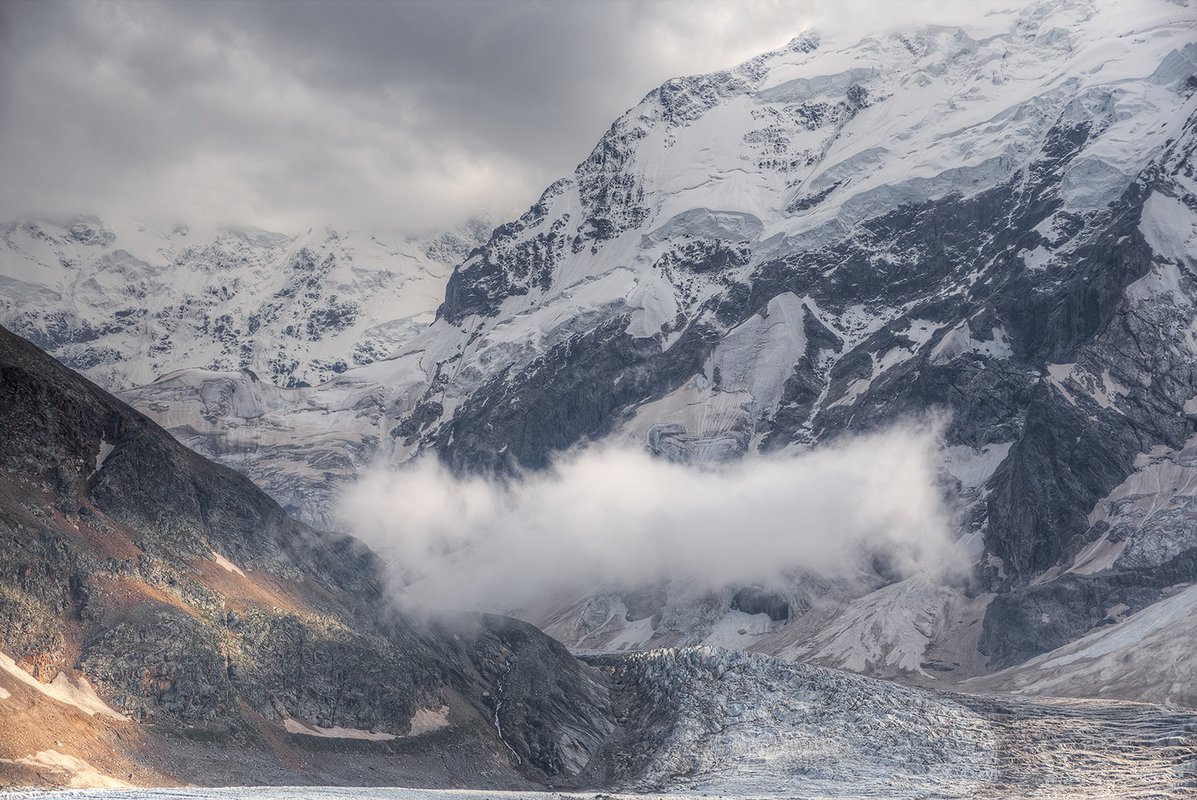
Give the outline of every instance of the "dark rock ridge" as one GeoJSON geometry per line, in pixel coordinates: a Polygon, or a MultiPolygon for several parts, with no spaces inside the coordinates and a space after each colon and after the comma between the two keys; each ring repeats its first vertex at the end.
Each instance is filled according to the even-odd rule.
{"type": "MultiPolygon", "coordinates": [[[[137,722],[153,723],[151,741],[175,733],[254,750],[282,737],[293,750],[309,737],[284,734],[283,723],[371,732],[401,743],[422,717],[442,715],[449,726],[437,735],[477,752],[475,767],[517,780],[513,765],[531,780],[566,779],[579,773],[612,726],[605,681],[529,625],[491,617],[436,623],[413,620],[391,608],[384,595],[379,561],[364,545],[346,536],[319,531],[297,523],[244,477],[188,451],[154,423],[4,329],[0,329],[0,426],[6,441],[0,452],[0,649],[45,683],[62,672],[87,678],[105,702],[137,722]]],[[[188,774],[167,764],[159,771],[177,780],[220,780],[218,775],[188,774]]]]}

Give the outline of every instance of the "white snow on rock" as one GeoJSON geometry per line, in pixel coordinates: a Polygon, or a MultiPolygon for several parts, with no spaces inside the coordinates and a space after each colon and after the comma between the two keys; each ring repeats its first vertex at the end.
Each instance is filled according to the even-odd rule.
{"type": "Polygon", "coordinates": [[[212,553],[212,560],[221,567],[227,571],[240,575],[244,577],[245,573],[235,564],[219,553],[213,550],[212,553]]]}
{"type": "Polygon", "coordinates": [[[481,218],[447,233],[422,239],[398,233],[312,229],[294,236],[248,228],[201,232],[181,227],[160,231],[132,220],[81,218],[71,221],[27,220],[0,225],[0,322],[111,390],[144,384],[181,366],[223,370],[247,369],[279,385],[316,384],[344,370],[388,356],[432,320],[450,270],[490,229],[481,218]]]}
{"type": "Polygon", "coordinates": [[[1145,203],[1140,228],[1146,240],[1156,254],[1164,258],[1192,266],[1197,263],[1197,220],[1192,211],[1180,198],[1170,197],[1157,191],[1152,193],[1145,203]]]}
{"type": "MultiPolygon", "coordinates": [[[[0,762],[33,769],[48,771],[56,776],[62,786],[84,788],[116,789],[130,787],[129,783],[103,773],[87,761],[52,749],[48,749],[19,758],[0,758],[0,762]]],[[[7,793],[0,793],[0,796],[8,796],[7,793]]],[[[86,796],[81,793],[73,796],[86,796]]]]}
{"type": "Polygon", "coordinates": [[[90,715],[100,715],[121,721],[128,721],[127,717],[115,710],[99,697],[86,678],[79,676],[77,684],[72,682],[65,673],[59,672],[52,682],[45,685],[19,667],[12,658],[0,651],[0,671],[21,683],[56,701],[72,706],[90,715]]]}
{"type": "Polygon", "coordinates": [[[750,400],[750,414],[759,419],[776,410],[785,380],[789,378],[794,365],[804,353],[807,344],[803,326],[807,313],[801,298],[789,291],[770,300],[765,310],[728,332],[720,341],[711,358],[709,375],[718,370],[720,392],[743,392],[750,400]]]}
{"type": "Polygon", "coordinates": [[[731,649],[751,649],[751,645],[762,637],[774,632],[778,626],[767,614],[749,614],[733,609],[724,614],[715,624],[710,632],[702,641],[702,645],[731,649]]]}
{"type": "Polygon", "coordinates": [[[1196,436],[1191,438],[1177,452],[1162,447],[1151,453],[1141,455],[1135,471],[1096,504],[1089,517],[1089,525],[1103,525],[1107,530],[1076,554],[1069,571],[1088,574],[1117,566],[1148,567],[1162,564],[1197,545],[1197,440],[1196,436]]]}
{"type": "Polygon", "coordinates": [[[115,446],[102,438],[95,459],[95,467],[93,471],[93,475],[101,469],[108,457],[115,450],[115,446]]]}
{"type": "Polygon", "coordinates": [[[283,728],[289,733],[324,738],[354,739],[372,741],[387,741],[397,738],[395,734],[335,726],[331,727],[307,726],[291,718],[285,718],[282,723],[283,728]]]}

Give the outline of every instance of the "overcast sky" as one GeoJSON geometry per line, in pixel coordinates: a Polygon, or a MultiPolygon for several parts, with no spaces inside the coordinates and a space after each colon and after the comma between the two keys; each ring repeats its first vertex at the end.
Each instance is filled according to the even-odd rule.
{"type": "MultiPolygon", "coordinates": [[[[0,0],[0,220],[32,215],[117,214],[153,222],[255,225],[291,233],[312,224],[417,230],[450,225],[476,212],[519,213],[554,179],[571,171],[615,118],[655,86],[673,76],[719,69],[778,46],[842,6],[827,0],[455,0],[380,2],[370,0],[134,1],[0,0]]],[[[868,19],[882,9],[905,16],[911,4],[876,1],[859,18],[868,19]]]]}

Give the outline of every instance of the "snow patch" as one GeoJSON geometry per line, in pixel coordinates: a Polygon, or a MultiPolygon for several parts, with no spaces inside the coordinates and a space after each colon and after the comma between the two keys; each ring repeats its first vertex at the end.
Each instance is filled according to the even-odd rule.
{"type": "Polygon", "coordinates": [[[449,708],[444,705],[433,709],[421,708],[416,710],[411,719],[409,732],[403,735],[337,726],[325,727],[314,725],[305,725],[290,717],[284,718],[282,725],[288,733],[324,738],[349,739],[368,741],[388,741],[400,738],[414,737],[448,727],[450,723],[448,718],[449,708]]]}
{"type": "Polygon", "coordinates": [[[966,488],[980,487],[987,481],[1006,458],[1013,442],[1007,442],[996,444],[989,444],[978,450],[966,445],[961,445],[943,448],[943,465],[945,470],[959,481],[966,488]]]}
{"type": "Polygon", "coordinates": [[[60,784],[72,788],[102,788],[107,789],[132,787],[131,783],[106,775],[85,760],[53,750],[44,750],[24,757],[12,759],[0,758],[0,763],[12,764],[35,769],[46,770],[56,774],[65,776],[65,782],[60,784]]]}
{"type": "Polygon", "coordinates": [[[803,329],[806,313],[801,299],[791,291],[775,296],[768,304],[764,313],[756,315],[728,333],[718,344],[711,360],[711,373],[718,371],[719,390],[731,392],[744,391],[751,395],[753,412],[758,418],[775,410],[781,397],[784,385],[806,348],[806,337],[803,329]]]}
{"type": "Polygon", "coordinates": [[[1118,402],[1128,394],[1129,390],[1114,378],[1106,368],[1100,376],[1091,375],[1075,363],[1046,365],[1049,381],[1072,405],[1076,406],[1082,396],[1086,396],[1095,402],[1102,409],[1118,411],[1118,402]]]}
{"type": "Polygon", "coordinates": [[[1022,249],[1019,254],[1028,269],[1037,270],[1045,269],[1051,260],[1052,252],[1041,245],[1032,250],[1022,249]]]}
{"type": "Polygon", "coordinates": [[[79,676],[78,685],[73,684],[64,672],[60,672],[50,684],[42,683],[19,667],[14,660],[0,651],[0,670],[33,689],[52,699],[72,706],[92,716],[97,714],[121,721],[127,721],[127,717],[112,708],[98,696],[86,678],[79,676]]]}
{"type": "Polygon", "coordinates": [[[289,733],[324,738],[351,739],[373,741],[389,741],[398,737],[394,734],[341,727],[306,726],[289,717],[282,721],[283,728],[289,733]]]}
{"type": "Polygon", "coordinates": [[[109,456],[116,447],[102,438],[100,444],[99,449],[95,458],[95,466],[92,472],[88,477],[91,477],[98,473],[109,456]]]}
{"type": "Polygon", "coordinates": [[[613,651],[632,650],[643,648],[652,640],[655,631],[651,616],[643,619],[628,622],[624,621],[615,635],[606,644],[606,648],[613,651]]]}
{"type": "Polygon", "coordinates": [[[821,662],[854,672],[863,673],[891,670],[911,674],[922,674],[925,655],[942,620],[944,606],[950,595],[950,589],[920,577],[913,577],[889,585],[847,603],[835,620],[810,639],[784,653],[787,658],[800,659],[816,655],[821,662]]]}
{"type": "Polygon", "coordinates": [[[1145,201],[1139,227],[1145,239],[1155,253],[1163,258],[1189,265],[1197,264],[1197,214],[1181,200],[1156,191],[1145,201]]]}
{"type": "Polygon", "coordinates": [[[1014,355],[1004,328],[999,325],[992,330],[992,336],[988,341],[975,338],[966,322],[962,322],[944,335],[931,351],[930,362],[937,365],[948,363],[966,354],[984,355],[996,359],[1009,359],[1014,355]]]}
{"type": "Polygon", "coordinates": [[[235,573],[244,577],[245,573],[235,564],[213,549],[211,552],[213,561],[226,570],[230,572],[235,573]]]}
{"type": "Polygon", "coordinates": [[[775,623],[766,613],[750,614],[734,609],[724,614],[716,623],[701,644],[732,649],[749,649],[751,645],[762,637],[769,635],[781,623],[775,623]]]}

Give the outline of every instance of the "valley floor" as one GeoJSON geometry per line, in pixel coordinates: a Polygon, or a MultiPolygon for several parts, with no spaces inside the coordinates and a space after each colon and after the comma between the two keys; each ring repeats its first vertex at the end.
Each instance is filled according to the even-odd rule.
{"type": "MultiPolygon", "coordinates": [[[[0,800],[39,798],[121,800],[212,798],[270,800],[563,800],[703,798],[838,798],[965,798],[987,800],[1018,798],[1189,798],[1197,796],[1197,710],[1123,701],[1027,698],[1007,695],[974,695],[928,691],[766,657],[703,649],[635,654],[612,661],[620,729],[598,759],[617,769],[589,785],[619,787],[619,793],[308,786],[143,789],[133,788],[0,791],[0,800]]],[[[229,767],[240,759],[226,748],[223,757],[189,773],[193,782],[240,782],[229,767]]],[[[402,768],[372,775],[359,761],[357,774],[365,780],[404,782],[402,768]]],[[[408,775],[412,782],[439,785],[471,778],[468,768],[454,778],[408,775]]],[[[351,757],[339,773],[324,771],[323,780],[353,781],[351,757]]],[[[292,780],[322,780],[320,770],[293,776],[292,780]]],[[[44,786],[63,785],[63,775],[44,775],[44,786]]]]}

